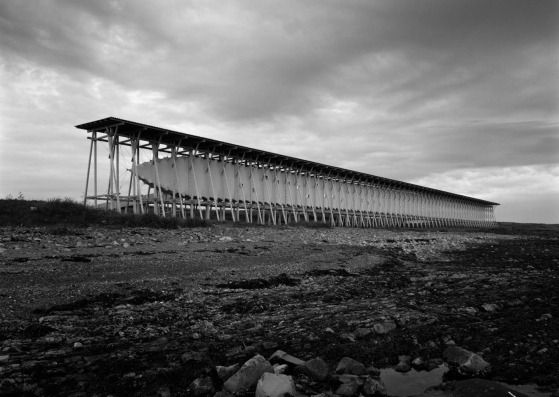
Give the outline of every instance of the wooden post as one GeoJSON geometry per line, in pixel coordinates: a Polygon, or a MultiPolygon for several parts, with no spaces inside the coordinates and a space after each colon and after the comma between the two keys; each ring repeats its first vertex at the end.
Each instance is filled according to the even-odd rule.
{"type": "Polygon", "coordinates": [[[97,188],[98,184],[97,171],[97,131],[94,131],[93,134],[92,138],[94,142],[94,205],[96,209],[98,204],[97,201],[98,192],[97,188]]]}
{"type": "Polygon", "coordinates": [[[119,150],[119,144],[118,125],[115,129],[115,133],[113,137],[113,145],[115,145],[116,155],[116,170],[115,174],[116,196],[116,201],[119,214],[122,212],[122,208],[120,200],[120,169],[119,165],[120,161],[119,150]]]}
{"type": "MultiPolygon", "coordinates": [[[[156,178],[157,189],[158,191],[161,208],[162,216],[166,218],[164,203],[164,199],[161,187],[160,179],[158,169],[157,162],[158,158],[159,142],[155,143],[152,143],[152,149],[154,165],[156,178]]],[[[155,210],[156,200],[154,200],[154,208],[155,210]]]]}
{"type": "Polygon", "coordinates": [[[89,155],[88,166],[87,170],[86,183],[84,197],[84,201],[83,203],[85,207],[86,205],[86,203],[88,191],[89,178],[90,176],[91,162],[93,150],[94,143],[93,138],[91,141],[89,155]]]}

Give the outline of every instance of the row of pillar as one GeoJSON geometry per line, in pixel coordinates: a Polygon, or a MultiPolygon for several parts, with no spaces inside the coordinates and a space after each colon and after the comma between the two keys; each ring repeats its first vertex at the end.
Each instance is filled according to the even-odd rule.
{"type": "Polygon", "coordinates": [[[105,201],[105,208],[141,214],[151,210],[157,215],[209,219],[254,222],[261,224],[285,224],[295,222],[322,222],[339,227],[408,227],[421,228],[444,227],[496,227],[494,205],[488,202],[417,187],[404,188],[400,182],[378,179],[373,182],[357,179],[351,179],[339,174],[315,172],[311,170],[267,163],[251,163],[250,177],[247,186],[263,182],[268,197],[252,197],[242,192],[242,197],[233,197],[233,186],[238,182],[228,180],[226,168],[247,166],[242,159],[233,159],[226,156],[218,157],[223,165],[223,173],[212,176],[212,172],[196,175],[193,159],[197,156],[204,155],[208,163],[215,161],[211,153],[201,154],[197,148],[184,149],[179,140],[176,145],[168,146],[173,164],[175,184],[171,186],[162,186],[158,165],[161,142],[152,141],[142,144],[142,129],[132,138],[119,136],[118,126],[105,129],[105,135],[99,136],[98,130],[92,133],[84,203],[92,199],[97,207],[99,199],[105,201]],[[98,194],[97,144],[100,140],[109,143],[109,180],[106,193],[98,194]],[[180,149],[188,158],[194,182],[194,190],[187,195],[175,189],[181,177],[176,164],[180,149]],[[296,193],[300,195],[298,205],[291,195],[291,190],[285,190],[286,198],[271,203],[274,186],[278,189],[276,181],[290,174],[299,175],[296,193]],[[143,182],[137,172],[141,150],[150,151],[155,178],[148,183],[148,195],[141,194],[143,182]],[[130,174],[128,181],[128,195],[123,195],[120,190],[120,145],[131,147],[130,174]],[[209,178],[213,194],[211,198],[204,197],[199,193],[197,178],[209,178]],[[226,187],[223,197],[216,197],[214,186],[214,178],[221,178],[226,187]],[[93,196],[87,196],[92,163],[94,176],[93,196]],[[316,198],[320,183],[322,197],[316,198]],[[254,167],[261,172],[253,173],[254,167]]]}

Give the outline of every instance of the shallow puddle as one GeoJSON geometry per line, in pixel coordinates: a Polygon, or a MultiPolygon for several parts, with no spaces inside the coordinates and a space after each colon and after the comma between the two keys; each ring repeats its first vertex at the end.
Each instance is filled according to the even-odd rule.
{"type": "MultiPolygon", "coordinates": [[[[417,371],[413,369],[406,373],[400,373],[391,368],[381,370],[380,378],[384,382],[388,396],[400,397],[404,397],[422,394],[428,387],[439,385],[443,380],[443,376],[448,370],[447,365],[442,365],[431,371],[417,371]]],[[[549,397],[552,393],[544,393],[537,390],[537,385],[510,385],[499,381],[499,383],[509,388],[513,391],[517,391],[529,397],[549,397]]]]}
{"type": "Polygon", "coordinates": [[[538,386],[533,384],[519,385],[513,385],[501,382],[497,382],[513,390],[515,390],[524,394],[530,397],[548,397],[552,394],[551,393],[547,393],[541,392],[536,389],[538,386]]]}
{"type": "Polygon", "coordinates": [[[442,365],[437,368],[430,371],[417,371],[414,369],[406,373],[400,373],[391,368],[381,370],[380,378],[385,384],[388,395],[393,396],[403,396],[401,397],[420,394],[424,392],[426,388],[438,385],[442,382],[443,375],[448,371],[448,367],[442,365]]]}

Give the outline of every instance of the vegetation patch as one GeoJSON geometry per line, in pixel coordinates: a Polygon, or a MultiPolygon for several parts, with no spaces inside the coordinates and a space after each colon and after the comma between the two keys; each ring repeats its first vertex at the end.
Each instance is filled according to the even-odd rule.
{"type": "Polygon", "coordinates": [[[75,227],[80,228],[92,226],[119,227],[145,227],[163,229],[173,229],[191,227],[202,227],[211,225],[208,221],[201,219],[184,219],[172,217],[162,217],[151,213],[139,215],[135,214],[121,214],[111,210],[106,211],[89,207],[68,198],[62,199],[51,199],[46,201],[26,200],[21,197],[15,199],[10,197],[0,200],[0,226],[21,226],[25,227],[40,226],[49,227],[49,233],[53,235],[76,235],[75,227]]]}

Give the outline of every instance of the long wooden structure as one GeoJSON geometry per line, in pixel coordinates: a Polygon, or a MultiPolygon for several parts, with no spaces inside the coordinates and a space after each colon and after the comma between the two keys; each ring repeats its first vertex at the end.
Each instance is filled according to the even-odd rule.
{"type": "Polygon", "coordinates": [[[494,207],[500,204],[439,190],[278,154],[112,117],[75,126],[89,132],[91,141],[84,199],[85,204],[91,199],[97,207],[102,201],[107,209],[140,213],[151,211],[162,216],[172,216],[278,224],[304,221],[325,222],[335,226],[362,227],[496,227],[494,207]],[[98,143],[108,143],[108,178],[103,185],[99,184],[98,143]],[[93,195],[89,194],[92,166],[93,170],[93,195]],[[122,153],[125,148],[131,156],[129,162],[122,153]],[[124,176],[121,165],[124,161],[124,176]]]}

